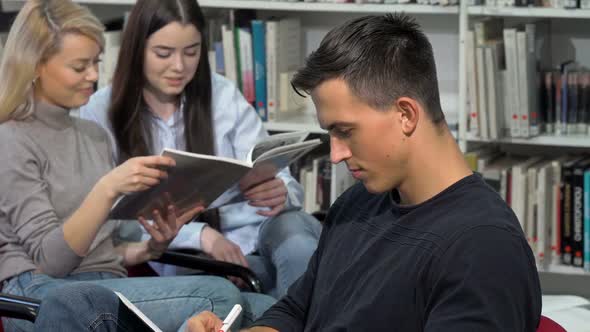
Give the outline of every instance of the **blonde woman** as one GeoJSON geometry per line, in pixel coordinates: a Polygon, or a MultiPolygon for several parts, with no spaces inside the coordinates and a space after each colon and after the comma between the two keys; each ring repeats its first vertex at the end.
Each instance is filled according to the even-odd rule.
{"type": "MultiPolygon", "coordinates": [[[[177,217],[174,205],[157,212],[153,225],[143,222],[151,237],[142,243],[117,243],[116,235],[121,222],[107,219],[109,211],[118,195],[144,190],[156,184],[167,175],[164,169],[175,166],[173,160],[158,156],[132,158],[114,169],[110,144],[105,132],[94,123],[69,116],[69,110],[85,104],[93,92],[93,85],[97,79],[97,65],[103,44],[102,25],[88,10],[67,0],[31,0],[26,2],[10,30],[0,69],[0,121],[8,120],[0,126],[0,154],[2,158],[0,165],[0,278],[2,292],[43,299],[49,290],[82,281],[89,282],[123,293],[164,330],[185,330],[183,324],[190,316],[203,310],[211,310],[223,318],[234,304],[242,301],[239,292],[228,280],[215,277],[127,278],[125,266],[144,262],[160,255],[176,235],[183,224],[201,211],[202,206],[177,217]]],[[[133,326],[109,313],[97,313],[88,307],[88,315],[71,317],[91,327],[97,323],[96,317],[108,317],[107,321],[128,330],[133,330],[133,326]]],[[[4,327],[10,331],[25,331],[32,329],[32,324],[18,320],[4,320],[4,327]]],[[[73,296],[67,300],[82,308],[85,304],[81,298],[73,296]]],[[[51,308],[45,308],[45,315],[52,317],[51,308]]]]}

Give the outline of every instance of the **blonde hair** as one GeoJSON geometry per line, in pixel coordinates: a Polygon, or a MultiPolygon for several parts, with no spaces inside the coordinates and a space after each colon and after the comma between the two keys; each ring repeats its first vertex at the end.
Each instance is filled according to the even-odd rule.
{"type": "Polygon", "coordinates": [[[104,27],[96,17],[86,8],[67,0],[28,0],[18,14],[10,30],[0,62],[0,92],[0,123],[10,118],[18,120],[24,119],[31,115],[34,111],[33,87],[35,83],[37,66],[46,61],[60,50],[62,36],[68,33],[77,33],[89,37],[98,43],[102,49],[104,45],[103,33],[104,27]]]}

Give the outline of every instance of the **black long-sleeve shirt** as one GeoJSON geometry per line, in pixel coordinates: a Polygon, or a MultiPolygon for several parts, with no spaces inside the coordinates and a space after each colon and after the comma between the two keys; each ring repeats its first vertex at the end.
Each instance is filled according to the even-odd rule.
{"type": "Polygon", "coordinates": [[[368,193],[360,183],[341,196],[329,211],[317,251],[310,261],[307,271],[289,290],[288,294],[264,314],[254,325],[271,327],[281,331],[476,331],[535,331],[540,317],[541,307],[541,291],[533,255],[516,217],[508,206],[479,176],[474,174],[463,179],[427,201],[416,206],[399,206],[396,192],[377,195],[368,193]]]}

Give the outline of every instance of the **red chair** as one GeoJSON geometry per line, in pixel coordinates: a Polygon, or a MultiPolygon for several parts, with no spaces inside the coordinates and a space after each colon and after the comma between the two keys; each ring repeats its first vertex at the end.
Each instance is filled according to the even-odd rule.
{"type": "Polygon", "coordinates": [[[567,332],[564,328],[557,323],[551,319],[545,316],[541,316],[540,322],[538,328],[537,327],[537,332],[567,332]]]}

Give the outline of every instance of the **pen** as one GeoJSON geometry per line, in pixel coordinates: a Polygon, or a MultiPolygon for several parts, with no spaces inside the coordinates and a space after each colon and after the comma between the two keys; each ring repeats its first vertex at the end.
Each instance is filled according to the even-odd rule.
{"type": "Polygon", "coordinates": [[[237,304],[232,308],[232,309],[223,322],[223,324],[220,329],[219,332],[227,332],[230,328],[239,315],[241,313],[242,309],[241,305],[237,304]]]}

